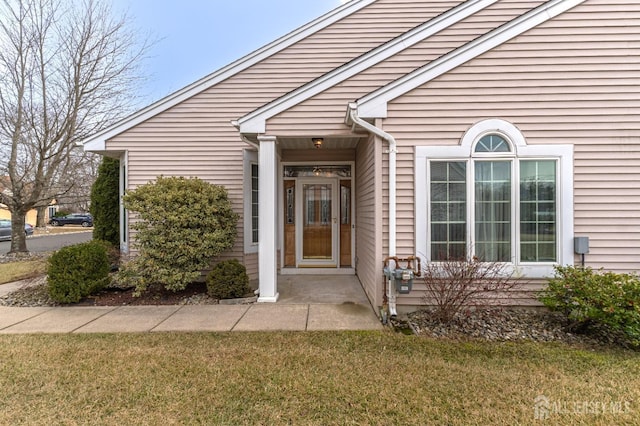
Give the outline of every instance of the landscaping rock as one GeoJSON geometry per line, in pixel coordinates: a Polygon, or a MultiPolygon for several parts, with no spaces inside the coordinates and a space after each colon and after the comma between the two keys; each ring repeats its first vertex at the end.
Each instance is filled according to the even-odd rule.
{"type": "Polygon", "coordinates": [[[257,296],[252,296],[250,297],[239,298],[229,299],[223,299],[219,300],[219,304],[224,305],[239,305],[252,304],[257,302],[257,296]]]}
{"type": "Polygon", "coordinates": [[[572,344],[582,344],[590,346],[629,346],[621,336],[617,336],[604,329],[592,327],[587,334],[579,334],[570,332],[570,325],[562,314],[542,309],[524,309],[492,308],[469,310],[457,315],[451,323],[444,323],[433,318],[429,310],[421,310],[409,314],[403,319],[415,334],[438,338],[451,338],[458,339],[469,338],[496,341],[527,341],[550,342],[554,341],[572,344]]]}

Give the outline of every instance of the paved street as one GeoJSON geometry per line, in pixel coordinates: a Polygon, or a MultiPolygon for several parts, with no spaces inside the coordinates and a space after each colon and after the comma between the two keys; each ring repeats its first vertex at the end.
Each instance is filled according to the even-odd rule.
{"type": "MultiPolygon", "coordinates": [[[[79,227],[77,232],[70,232],[47,235],[27,237],[27,247],[30,252],[45,252],[58,250],[60,248],[66,246],[85,242],[92,239],[92,230],[83,230],[79,227]]],[[[0,242],[0,254],[6,254],[10,248],[10,241],[0,242]]]]}

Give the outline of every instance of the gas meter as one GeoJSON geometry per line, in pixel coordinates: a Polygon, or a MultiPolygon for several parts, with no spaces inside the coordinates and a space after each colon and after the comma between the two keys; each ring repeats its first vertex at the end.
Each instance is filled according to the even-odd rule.
{"type": "Polygon", "coordinates": [[[389,280],[394,282],[396,291],[400,294],[409,294],[412,290],[413,282],[416,276],[419,275],[419,259],[415,257],[411,257],[404,259],[399,259],[396,257],[392,257],[385,259],[385,263],[384,274],[389,280]],[[412,261],[418,260],[418,272],[414,271],[412,261]],[[395,269],[392,269],[388,264],[389,259],[395,261],[395,269]],[[406,262],[406,267],[402,268],[399,264],[402,262],[406,262]]]}
{"type": "Polygon", "coordinates": [[[396,289],[399,294],[409,294],[412,289],[414,277],[414,273],[412,270],[401,268],[394,270],[395,276],[395,281],[396,289]]]}

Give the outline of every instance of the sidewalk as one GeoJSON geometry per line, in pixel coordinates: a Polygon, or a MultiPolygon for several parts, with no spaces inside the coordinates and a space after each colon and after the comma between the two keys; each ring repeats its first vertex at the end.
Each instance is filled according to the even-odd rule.
{"type": "Polygon", "coordinates": [[[277,331],[354,330],[381,330],[383,327],[369,306],[357,304],[281,304],[153,306],[88,307],[0,307],[0,334],[55,333],[102,333],[139,332],[216,332],[239,331],[277,331]]]}
{"type": "MultiPolygon", "coordinates": [[[[37,333],[110,333],[133,332],[201,332],[256,331],[372,330],[382,330],[383,326],[375,314],[358,281],[354,276],[334,276],[307,275],[279,277],[279,283],[282,293],[278,303],[259,303],[247,305],[183,305],[84,307],[10,307],[0,306],[0,334],[37,333]]],[[[0,285],[0,297],[26,285],[31,285],[31,279],[7,284],[0,285]]]]}

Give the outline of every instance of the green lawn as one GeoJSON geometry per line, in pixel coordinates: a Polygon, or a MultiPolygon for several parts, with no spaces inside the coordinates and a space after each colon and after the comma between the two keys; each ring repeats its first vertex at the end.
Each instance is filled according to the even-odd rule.
{"type": "Polygon", "coordinates": [[[597,351],[567,347],[561,344],[448,342],[384,332],[299,333],[240,333],[77,335],[0,335],[0,424],[261,424],[268,425],[291,424],[393,424],[480,424],[534,424],[534,400],[543,395],[551,402],[550,424],[637,424],[640,419],[640,354],[628,351],[597,351]]]}

